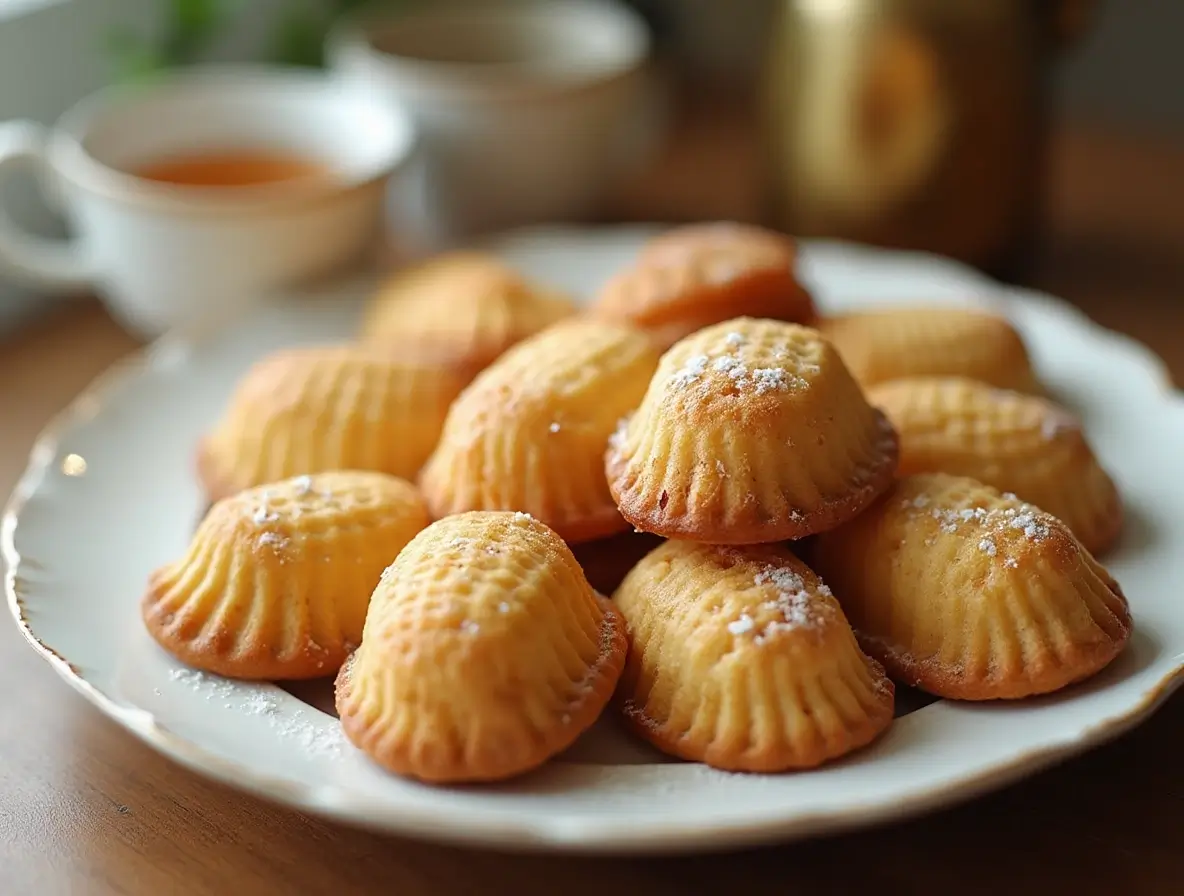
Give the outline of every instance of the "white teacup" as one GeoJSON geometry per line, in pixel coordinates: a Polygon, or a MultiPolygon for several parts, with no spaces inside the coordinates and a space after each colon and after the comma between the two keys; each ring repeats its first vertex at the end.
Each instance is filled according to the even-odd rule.
{"type": "Polygon", "coordinates": [[[644,22],[631,9],[611,0],[440,0],[401,11],[344,21],[329,37],[327,51],[331,67],[347,82],[361,85],[393,106],[409,110],[422,144],[421,197],[418,205],[396,202],[392,211],[400,234],[418,235],[427,247],[484,231],[524,224],[575,219],[595,213],[613,184],[642,160],[659,136],[662,120],[660,98],[645,66],[650,42],[644,22]]]}
{"type": "Polygon", "coordinates": [[[72,225],[74,239],[57,242],[22,232],[0,208],[0,273],[45,289],[96,289],[123,323],[149,337],[173,327],[230,314],[245,302],[363,260],[382,235],[386,189],[391,176],[409,156],[413,143],[413,126],[396,108],[327,76],[305,71],[232,68],[180,70],[142,84],[104,89],[66,113],[51,131],[26,121],[0,124],[0,183],[23,168],[42,175],[51,203],[60,207],[72,225]],[[237,152],[241,175],[252,155],[265,173],[284,160],[309,168],[307,176],[268,180],[265,175],[201,186],[192,180],[160,181],[145,176],[146,168],[170,162],[232,161],[237,152]]]}

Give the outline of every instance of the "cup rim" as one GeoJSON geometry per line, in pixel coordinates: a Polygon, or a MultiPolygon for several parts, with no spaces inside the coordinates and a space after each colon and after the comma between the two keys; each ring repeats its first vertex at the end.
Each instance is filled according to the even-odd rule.
{"type": "Polygon", "coordinates": [[[410,115],[396,103],[386,102],[327,73],[296,67],[253,65],[202,65],[167,70],[149,81],[105,86],[81,100],[59,117],[50,134],[48,152],[54,172],[64,180],[84,190],[122,201],[149,205],[165,210],[193,213],[232,211],[246,213],[326,201],[381,184],[407,163],[418,145],[418,134],[410,115]],[[148,90],[188,84],[227,84],[238,90],[283,85],[348,94],[351,101],[386,119],[390,129],[390,152],[351,176],[340,178],[312,178],[251,185],[210,187],[172,184],[146,179],[103,162],[90,152],[84,143],[91,126],[105,110],[123,102],[133,102],[148,90]]]}
{"type": "MultiPolygon", "coordinates": [[[[492,99],[524,99],[591,89],[625,78],[644,66],[650,53],[652,43],[648,28],[638,12],[615,0],[450,0],[399,13],[366,9],[344,17],[331,29],[326,42],[326,54],[334,70],[350,59],[363,59],[398,76],[406,92],[437,95],[477,95],[492,99]],[[540,9],[560,22],[565,10],[584,15],[583,23],[599,20],[599,27],[615,29],[626,38],[615,57],[604,64],[585,70],[574,66],[565,72],[553,69],[544,74],[514,61],[478,63],[446,61],[380,50],[374,43],[379,36],[450,16],[512,23],[507,27],[518,27],[540,9]],[[504,17],[506,12],[517,13],[517,21],[504,17]]],[[[578,38],[581,32],[573,26],[571,33],[578,38]]]]}

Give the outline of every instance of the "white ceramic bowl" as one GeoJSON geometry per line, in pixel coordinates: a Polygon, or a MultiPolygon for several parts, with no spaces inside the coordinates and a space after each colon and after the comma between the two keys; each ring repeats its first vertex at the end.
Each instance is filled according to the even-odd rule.
{"type": "Polygon", "coordinates": [[[644,22],[630,9],[611,0],[455,0],[419,5],[402,14],[348,20],[329,37],[327,53],[334,72],[410,113],[420,130],[422,142],[422,194],[402,197],[394,210],[399,231],[428,245],[480,231],[533,222],[570,220],[591,213],[616,180],[645,157],[661,130],[663,116],[656,89],[644,70],[650,42],[644,22]]]}

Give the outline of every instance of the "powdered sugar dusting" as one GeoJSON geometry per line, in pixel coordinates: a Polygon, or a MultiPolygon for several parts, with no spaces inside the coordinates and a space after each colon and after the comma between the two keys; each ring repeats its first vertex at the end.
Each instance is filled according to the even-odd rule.
{"type": "Polygon", "coordinates": [[[553,434],[561,431],[561,425],[557,422],[551,422],[549,426],[549,432],[553,434]]]}
{"type": "Polygon", "coordinates": [[[954,513],[950,511],[935,508],[932,512],[933,518],[939,522],[942,532],[949,534],[956,534],[958,530],[958,523],[959,517],[954,513]]]}
{"type": "MultiPolygon", "coordinates": [[[[805,379],[780,367],[767,367],[751,368],[735,352],[750,341],[740,332],[730,332],[725,335],[723,352],[712,356],[701,354],[688,358],[681,368],[671,375],[668,385],[677,389],[685,389],[701,381],[709,369],[724,375],[738,390],[763,395],[772,392],[782,392],[807,386],[805,379]]],[[[788,350],[782,345],[773,351],[778,361],[788,358],[788,350]]]]}
{"type": "Polygon", "coordinates": [[[741,635],[751,632],[755,626],[753,619],[747,614],[742,614],[738,619],[728,624],[727,629],[734,635],[741,635]]]}
{"type": "MultiPolygon", "coordinates": [[[[728,631],[737,636],[752,634],[754,643],[758,644],[780,632],[812,628],[820,625],[829,608],[826,604],[817,600],[807,589],[804,579],[792,570],[784,567],[769,566],[754,577],[754,584],[759,587],[772,586],[777,592],[776,598],[762,602],[761,609],[775,614],[773,619],[760,626],[747,612],[728,625],[728,631]]],[[[830,589],[821,584],[816,590],[819,595],[831,596],[830,589]]]]}
{"type": "MultiPolygon", "coordinates": [[[[928,515],[938,522],[941,532],[950,535],[961,535],[973,539],[979,551],[990,558],[1001,557],[1004,566],[1013,569],[1019,567],[1015,557],[1005,556],[1007,546],[1015,541],[1013,533],[1022,533],[1023,538],[1032,542],[1039,542],[1049,537],[1051,533],[1048,516],[1029,504],[1021,503],[1018,507],[992,508],[977,506],[954,509],[934,507],[928,509],[928,515]]],[[[918,511],[925,510],[930,502],[928,496],[920,495],[911,500],[906,499],[902,506],[918,511]]],[[[931,546],[935,540],[931,538],[925,542],[931,546]]],[[[1017,500],[1012,496],[1008,496],[1010,500],[1017,500]]]]}
{"type": "Polygon", "coordinates": [[[724,355],[716,358],[712,364],[713,369],[724,373],[734,380],[740,380],[747,375],[747,369],[743,362],[737,357],[729,355],[724,355]]]}
{"type": "Polygon", "coordinates": [[[759,586],[769,584],[773,585],[783,592],[803,592],[805,584],[801,576],[789,569],[778,567],[770,567],[755,576],[754,582],[759,586]]]}
{"type": "Polygon", "coordinates": [[[319,724],[313,721],[305,710],[298,709],[289,716],[278,712],[266,715],[272,727],[282,737],[295,741],[305,752],[314,757],[339,758],[347,741],[339,724],[330,719],[319,724]]]}
{"type": "Polygon", "coordinates": [[[279,708],[278,702],[269,695],[261,693],[255,693],[248,697],[242,704],[242,709],[245,713],[253,715],[272,715],[278,712],[279,708]]]}
{"type": "Polygon", "coordinates": [[[234,691],[234,686],[232,682],[213,675],[209,675],[199,670],[183,668],[176,668],[169,671],[170,680],[186,685],[196,692],[203,694],[207,700],[224,699],[232,695],[234,691]]]}
{"type": "Polygon", "coordinates": [[[700,354],[689,358],[680,370],[676,371],[670,378],[670,384],[675,387],[680,388],[686,387],[697,381],[706,372],[709,359],[706,355],[700,354]]]}
{"type": "Polygon", "coordinates": [[[306,496],[312,489],[312,480],[310,475],[302,475],[295,480],[296,495],[301,496],[306,496]]]}
{"type": "Polygon", "coordinates": [[[1045,538],[1049,535],[1049,530],[1046,524],[1039,519],[1036,513],[1030,509],[1026,509],[1022,512],[1013,514],[1010,518],[1008,524],[1010,528],[1021,530],[1029,540],[1039,540],[1045,538]]]}
{"type": "Polygon", "coordinates": [[[278,554],[282,550],[288,545],[288,540],[281,535],[275,532],[268,531],[260,534],[257,538],[257,544],[261,547],[269,547],[278,554]]]}
{"type": "MultiPolygon", "coordinates": [[[[254,690],[245,696],[236,709],[243,715],[264,718],[272,729],[283,738],[293,740],[311,757],[335,758],[341,755],[346,740],[340,726],[327,716],[312,717],[306,709],[297,709],[291,713],[284,712],[282,704],[272,695],[254,690]]],[[[235,705],[231,700],[244,686],[194,669],[179,668],[170,670],[170,679],[187,687],[210,702],[221,702],[226,709],[235,710],[235,705]]]]}
{"type": "Polygon", "coordinates": [[[758,368],[751,373],[755,391],[759,395],[772,391],[785,391],[789,389],[790,383],[789,375],[783,370],[779,368],[758,368]]]}

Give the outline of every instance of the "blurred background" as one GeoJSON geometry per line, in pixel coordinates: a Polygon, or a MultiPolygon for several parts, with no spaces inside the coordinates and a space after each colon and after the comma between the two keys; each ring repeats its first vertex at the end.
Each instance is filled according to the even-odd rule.
{"type": "MultiPolygon", "coordinates": [[[[1099,3],[1071,0],[632,0],[654,35],[653,69],[664,90],[670,125],[655,158],[602,204],[598,220],[680,220],[721,217],[761,220],[802,235],[835,236],[951,254],[1001,276],[1067,290],[1116,274],[1106,260],[1123,250],[1118,266],[1137,282],[1136,263],[1157,267],[1157,290],[1184,283],[1173,249],[1184,235],[1184,198],[1175,160],[1184,143],[1184,3],[1147,0],[1099,3]],[[1044,240],[1049,215],[1071,222],[1054,245],[1044,240]],[[1040,279],[1050,253],[1075,257],[1057,259],[1058,283],[1040,279]],[[1123,246],[1131,216],[1141,220],[1139,246],[1123,246]]],[[[352,0],[0,0],[0,120],[22,116],[49,123],[75,101],[105,83],[147,76],[160,67],[206,61],[261,60],[303,65],[321,65],[324,35],[335,19],[361,5],[352,0]]],[[[29,184],[17,184],[10,198],[20,222],[50,235],[62,228],[29,184]]],[[[10,328],[49,301],[0,280],[0,329],[10,328]]],[[[387,0],[377,4],[392,15],[423,0],[387,0]]]]}

